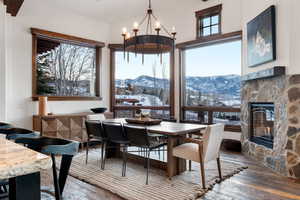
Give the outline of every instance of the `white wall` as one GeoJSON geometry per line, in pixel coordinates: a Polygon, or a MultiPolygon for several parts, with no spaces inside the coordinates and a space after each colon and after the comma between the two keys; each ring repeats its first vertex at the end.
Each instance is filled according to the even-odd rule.
{"type": "Polygon", "coordinates": [[[299,0],[263,0],[265,1],[257,0],[242,0],[242,21],[244,38],[243,43],[243,64],[242,73],[246,74],[269,68],[276,66],[287,66],[287,74],[292,74],[299,73],[300,69],[295,65],[291,65],[291,55],[295,52],[294,49],[291,49],[291,45],[296,45],[295,41],[299,41],[299,39],[291,40],[293,34],[291,23],[296,20],[298,21],[299,17],[298,12],[299,4],[299,0]],[[257,67],[249,68],[247,64],[247,23],[266,9],[272,5],[276,5],[277,35],[277,57],[276,61],[264,64],[257,67]],[[292,2],[297,5],[292,6],[292,2]],[[298,17],[295,16],[298,15],[298,17]]]}
{"type": "MultiPolygon", "coordinates": [[[[7,67],[6,79],[7,77],[6,95],[9,100],[6,104],[7,112],[6,120],[19,127],[31,128],[32,124],[32,115],[37,113],[37,102],[32,102],[31,97],[32,76],[31,72],[32,66],[31,58],[32,52],[32,40],[30,28],[33,27],[76,36],[101,41],[107,43],[109,36],[109,25],[101,22],[101,21],[71,13],[67,9],[54,7],[51,2],[38,0],[25,1],[17,17],[7,17],[6,21],[7,25],[6,38],[7,67]]],[[[48,111],[54,113],[70,113],[88,111],[90,107],[108,106],[109,97],[108,82],[109,75],[108,70],[108,64],[109,54],[105,47],[103,51],[101,87],[104,101],[84,101],[62,102],[49,102],[49,107],[48,111]]]]}
{"type": "Polygon", "coordinates": [[[1,1],[0,8],[0,121],[4,121],[6,117],[6,111],[5,107],[6,97],[5,91],[6,87],[5,68],[6,67],[5,62],[5,12],[6,12],[5,8],[2,3],[1,1]]]}
{"type": "Polygon", "coordinates": [[[290,18],[289,22],[290,26],[290,51],[289,49],[290,55],[290,65],[289,67],[291,68],[289,72],[292,73],[296,73],[300,74],[300,66],[299,68],[300,62],[300,58],[299,54],[300,50],[300,19],[300,14],[299,10],[300,6],[300,1],[298,0],[290,0],[290,10],[289,8],[290,14],[290,18]]]}
{"type": "MultiPolygon", "coordinates": [[[[241,0],[212,0],[205,2],[198,0],[186,0],[184,1],[177,1],[170,5],[165,5],[163,2],[153,1],[153,7],[154,13],[164,25],[171,30],[172,26],[175,26],[177,31],[177,38],[176,43],[188,41],[196,39],[196,20],[195,13],[196,11],[211,7],[222,3],[222,33],[227,33],[242,30],[241,21],[241,0]]],[[[112,25],[111,34],[111,43],[121,43],[122,41],[121,32],[123,27],[132,28],[133,22],[136,21],[140,21],[146,11],[146,7],[145,10],[143,10],[135,17],[129,20],[123,21],[119,23],[112,25]]],[[[175,117],[179,118],[179,60],[179,56],[178,51],[176,51],[175,58],[175,117]]]]}
{"type": "MultiPolygon", "coordinates": [[[[166,27],[170,30],[174,25],[178,33],[177,36],[177,43],[196,39],[196,20],[195,13],[196,11],[211,7],[219,4],[223,4],[222,17],[222,32],[225,33],[241,30],[241,0],[212,0],[205,2],[198,0],[189,0],[185,1],[177,1],[172,4],[164,4],[164,2],[157,1],[153,1],[153,12],[166,27]]],[[[137,15],[128,20],[122,20],[118,23],[112,24],[111,31],[111,43],[121,43],[122,41],[121,32],[123,27],[132,28],[133,22],[137,21],[138,23],[142,19],[145,14],[147,7],[140,11],[137,15]]]]}
{"type": "MultiPolygon", "coordinates": [[[[161,22],[171,29],[172,25],[176,27],[178,33],[177,38],[177,43],[196,39],[196,26],[195,11],[207,8],[221,3],[223,4],[222,17],[222,32],[225,33],[236,31],[243,29],[244,38],[243,43],[243,54],[242,73],[245,74],[278,65],[288,66],[288,73],[300,73],[300,68],[296,67],[300,61],[300,56],[297,55],[300,49],[300,40],[298,36],[300,32],[298,9],[300,5],[300,0],[212,0],[205,2],[198,0],[189,0],[187,1],[177,1],[172,4],[155,1],[153,2],[154,14],[160,18],[161,22]],[[247,50],[246,31],[246,23],[272,4],[275,4],[277,8],[277,61],[253,68],[248,68],[246,54],[247,50]]],[[[33,0],[25,1],[17,17],[11,17],[5,16],[2,3],[0,9],[0,91],[0,120],[6,120],[18,126],[31,128],[31,118],[33,114],[37,113],[37,103],[31,101],[31,70],[32,66],[31,61],[31,50],[32,46],[31,41],[30,27],[34,27],[101,41],[108,43],[121,43],[122,39],[120,35],[122,27],[126,26],[130,29],[134,21],[139,21],[144,14],[146,8],[135,13],[133,17],[122,21],[122,16],[120,16],[120,22],[111,24],[103,23],[101,19],[91,18],[83,16],[73,13],[67,9],[57,7],[49,1],[33,0]]],[[[49,102],[49,112],[58,113],[71,113],[85,111],[92,107],[101,106],[109,107],[109,52],[107,48],[104,48],[102,65],[103,67],[101,82],[103,101],[49,102]]],[[[175,102],[176,116],[178,119],[179,107],[179,75],[178,52],[176,52],[175,63],[175,102]]]]}

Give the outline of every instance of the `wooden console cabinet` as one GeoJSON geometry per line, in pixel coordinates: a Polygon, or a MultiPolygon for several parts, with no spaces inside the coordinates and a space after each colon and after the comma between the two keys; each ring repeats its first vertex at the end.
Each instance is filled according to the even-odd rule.
{"type": "MultiPolygon", "coordinates": [[[[93,113],[78,113],[76,114],[66,114],[52,115],[44,116],[34,115],[33,118],[33,130],[35,131],[39,131],[41,134],[43,136],[59,138],[74,140],[83,143],[87,141],[87,137],[85,125],[85,121],[88,115],[93,115],[93,113]]],[[[105,113],[106,117],[110,117],[111,113],[105,113]]]]}

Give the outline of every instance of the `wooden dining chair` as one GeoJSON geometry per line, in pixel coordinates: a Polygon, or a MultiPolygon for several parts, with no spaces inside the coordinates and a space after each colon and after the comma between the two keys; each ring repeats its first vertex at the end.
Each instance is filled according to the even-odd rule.
{"type": "Polygon", "coordinates": [[[202,180],[202,184],[204,189],[206,188],[205,179],[205,163],[213,160],[217,160],[218,169],[220,180],[222,180],[221,166],[220,159],[220,148],[222,140],[224,129],[224,124],[216,124],[214,125],[209,125],[201,138],[186,138],[185,143],[178,146],[173,149],[173,156],[200,163],[201,174],[202,180]]]}

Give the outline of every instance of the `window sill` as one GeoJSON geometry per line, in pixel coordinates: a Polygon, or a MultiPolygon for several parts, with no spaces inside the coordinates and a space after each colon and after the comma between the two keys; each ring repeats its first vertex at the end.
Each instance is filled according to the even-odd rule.
{"type": "MultiPolygon", "coordinates": [[[[93,97],[77,96],[68,96],[70,97],[66,96],[48,96],[48,101],[99,101],[103,99],[102,97],[93,97]]],[[[32,99],[32,101],[38,101],[39,96],[33,96],[32,99]]]]}

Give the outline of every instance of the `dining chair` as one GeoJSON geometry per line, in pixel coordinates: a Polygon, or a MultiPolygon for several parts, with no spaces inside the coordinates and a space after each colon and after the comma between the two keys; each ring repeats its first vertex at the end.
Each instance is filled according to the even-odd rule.
{"type": "Polygon", "coordinates": [[[173,156],[200,163],[201,174],[202,180],[202,185],[204,189],[206,188],[205,177],[205,163],[210,162],[208,161],[216,160],[217,162],[218,171],[220,180],[222,180],[221,166],[220,159],[220,148],[222,140],[224,129],[224,124],[216,124],[214,125],[209,125],[201,138],[197,139],[198,138],[185,138],[185,143],[178,146],[173,149],[173,156]]]}
{"type": "Polygon", "coordinates": [[[55,196],[56,200],[61,200],[65,185],[69,172],[70,167],[72,162],[73,156],[77,154],[79,147],[79,142],[69,140],[54,138],[42,137],[37,138],[18,138],[14,141],[17,143],[20,143],[31,149],[51,156],[52,162],[53,179],[55,191],[55,196]],[[57,175],[56,160],[56,155],[62,156],[59,171],[59,175],[57,175]]]}
{"type": "MultiPolygon", "coordinates": [[[[143,127],[140,127],[125,125],[124,128],[126,134],[130,142],[131,147],[132,146],[139,147],[143,149],[145,149],[146,153],[147,168],[146,181],[146,185],[148,185],[149,176],[150,160],[150,154],[151,152],[160,148],[166,144],[165,142],[161,142],[158,140],[153,140],[151,137],[153,136],[149,136],[147,129],[143,127]]],[[[126,169],[126,159],[125,161],[125,171],[126,169]]],[[[126,152],[130,152],[132,151],[128,151],[126,148],[126,152]]]]}
{"type": "Polygon", "coordinates": [[[6,136],[6,139],[10,140],[14,140],[21,137],[25,137],[32,138],[39,137],[39,134],[35,133],[34,131],[20,128],[1,128],[0,126],[0,134],[2,134],[6,136]]]}
{"type": "Polygon", "coordinates": [[[86,120],[85,122],[87,133],[88,139],[87,137],[86,154],[86,165],[88,162],[89,144],[94,141],[102,143],[101,144],[101,169],[104,169],[103,164],[103,159],[105,151],[105,147],[107,143],[108,139],[102,127],[102,123],[100,122],[94,121],[90,121],[86,120]]]}
{"type": "Polygon", "coordinates": [[[126,167],[125,162],[126,164],[127,148],[130,143],[124,131],[123,126],[121,123],[117,123],[105,122],[103,124],[102,122],[103,129],[106,135],[107,135],[108,141],[109,144],[113,143],[119,145],[119,146],[106,145],[108,144],[106,143],[105,142],[104,149],[103,165],[103,169],[105,168],[105,164],[106,156],[107,149],[112,148],[118,148],[120,147],[121,149],[123,161],[122,170],[122,177],[126,176],[125,175],[126,167]]]}
{"type": "Polygon", "coordinates": [[[9,124],[4,122],[0,122],[0,129],[10,128],[13,126],[9,124]]]}

